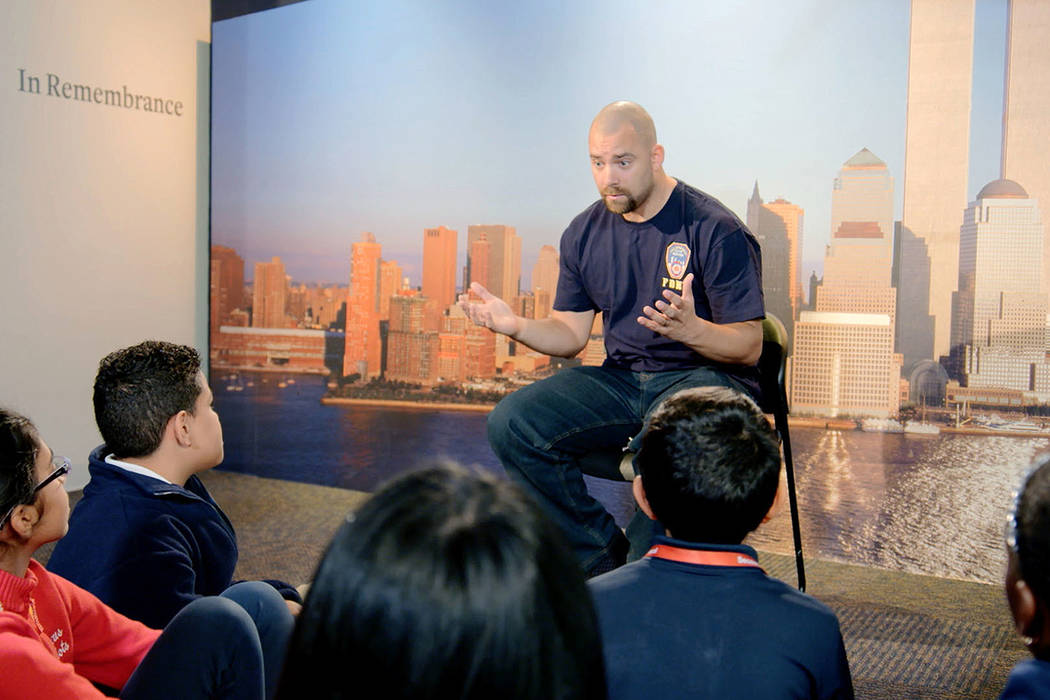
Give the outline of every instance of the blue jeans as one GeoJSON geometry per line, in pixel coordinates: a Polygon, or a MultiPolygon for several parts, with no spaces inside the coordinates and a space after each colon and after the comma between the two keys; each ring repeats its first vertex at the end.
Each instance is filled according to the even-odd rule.
{"type": "Polygon", "coordinates": [[[220,595],[200,598],[187,605],[168,623],[161,635],[131,676],[121,692],[120,698],[227,698],[235,700],[259,700],[273,695],[294,621],[279,593],[269,585],[261,582],[245,582],[232,586],[220,595]]]}
{"type": "Polygon", "coordinates": [[[683,389],[699,386],[725,386],[747,393],[744,385],[721,371],[708,367],[657,372],[636,372],[620,369],[588,366],[569,368],[506,396],[490,414],[487,422],[489,442],[508,473],[526,487],[540,502],[566,536],[585,571],[610,552],[610,545],[625,538],[609,512],[587,492],[583,474],[621,480],[619,461],[629,442],[641,433],[648,415],[663,399],[683,389]]]}

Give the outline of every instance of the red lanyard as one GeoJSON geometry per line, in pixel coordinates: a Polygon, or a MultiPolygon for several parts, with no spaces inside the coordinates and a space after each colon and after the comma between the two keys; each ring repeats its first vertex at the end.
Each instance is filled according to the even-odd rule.
{"type": "Polygon", "coordinates": [[[697,550],[682,548],[664,544],[659,544],[651,547],[645,556],[658,558],[685,563],[712,566],[761,568],[756,559],[749,555],[741,552],[714,550],[697,550]]]}

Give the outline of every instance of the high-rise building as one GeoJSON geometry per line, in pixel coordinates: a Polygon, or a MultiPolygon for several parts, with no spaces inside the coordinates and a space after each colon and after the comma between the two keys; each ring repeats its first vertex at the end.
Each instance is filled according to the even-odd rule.
{"type": "Polygon", "coordinates": [[[270,263],[259,262],[254,265],[252,327],[261,328],[284,328],[290,325],[286,317],[286,307],[288,283],[283,263],[279,257],[274,256],[270,263]]]}
{"type": "Polygon", "coordinates": [[[801,252],[804,218],[804,209],[781,197],[772,201],[764,203],[765,207],[781,218],[785,225],[788,245],[789,295],[792,311],[792,322],[798,315],[802,301],[801,252]]]}
{"type": "Polygon", "coordinates": [[[244,262],[234,249],[226,246],[213,245],[211,249],[210,268],[210,319],[213,336],[221,325],[228,323],[231,312],[244,306],[244,262]]]}
{"type": "Polygon", "coordinates": [[[386,379],[428,385],[436,383],[440,370],[439,359],[440,341],[438,332],[425,330],[425,320],[427,301],[424,297],[398,295],[390,299],[390,321],[387,343],[386,379]]]}
{"type": "Polygon", "coordinates": [[[479,281],[493,294],[510,303],[519,294],[521,270],[521,238],[517,235],[514,227],[503,225],[469,225],[468,230],[468,252],[466,281],[479,281]],[[487,260],[476,260],[473,243],[482,238],[488,241],[489,246],[487,260]],[[484,267],[487,274],[483,276],[474,268],[479,265],[484,267]]]}
{"type": "Polygon", "coordinates": [[[1045,226],[1050,219],[1050,40],[1050,3],[1045,0],[1009,0],[1004,101],[1001,177],[1020,183],[1031,198],[1038,202],[1045,228],[1044,236],[1042,281],[1046,292],[1050,286],[1050,226],[1045,226]]]}
{"type": "Polygon", "coordinates": [[[952,295],[957,279],[959,227],[966,207],[974,29],[974,0],[911,0],[903,210],[897,259],[900,266],[894,277],[898,284],[897,348],[909,366],[923,359],[933,359],[949,353],[952,295]]]}
{"type": "Polygon", "coordinates": [[[456,275],[457,231],[440,226],[436,228],[424,229],[423,257],[422,294],[428,299],[427,316],[427,330],[439,331],[441,325],[440,318],[448,307],[456,302],[456,275]]]}
{"type": "Polygon", "coordinates": [[[884,162],[865,148],[844,163],[833,185],[831,216],[832,233],[825,260],[823,282],[817,293],[815,309],[819,311],[885,313],[894,317],[895,293],[891,286],[893,231],[893,180],[884,162]]]}
{"type": "Polygon", "coordinates": [[[1044,392],[1050,391],[1050,367],[1046,359],[1046,295],[1039,291],[1042,285],[1042,266],[1030,263],[1043,258],[1044,224],[1036,201],[1015,181],[1000,179],[986,185],[967,209],[961,230],[958,290],[954,296],[952,347],[949,373],[964,386],[985,387],[1044,392]]]}
{"type": "Polygon", "coordinates": [[[531,279],[532,285],[532,291],[535,298],[535,318],[540,319],[548,317],[555,297],[559,272],[559,257],[556,249],[550,245],[543,245],[540,250],[537,260],[533,267],[531,279]]]}
{"type": "Polygon", "coordinates": [[[887,314],[803,311],[797,323],[792,365],[791,400],[791,413],[802,415],[891,417],[899,411],[900,364],[893,359],[893,327],[887,314]]]}
{"type": "Polygon", "coordinates": [[[793,411],[835,416],[845,414],[887,417],[898,413],[900,397],[900,357],[894,353],[895,290],[891,287],[893,182],[885,163],[865,148],[846,161],[835,180],[832,198],[832,238],[825,257],[823,284],[816,288],[815,311],[802,312],[796,326],[791,390],[793,411]]]}
{"type": "Polygon", "coordinates": [[[379,320],[386,320],[390,318],[390,308],[391,298],[400,292],[403,287],[403,281],[402,270],[398,263],[394,261],[381,260],[379,274],[379,320]]]}
{"type": "Polygon", "coordinates": [[[364,232],[360,241],[351,244],[351,272],[347,301],[345,346],[343,375],[360,374],[364,379],[379,376],[381,372],[381,342],[379,322],[379,276],[381,247],[371,232],[364,232]]]}
{"type": "Polygon", "coordinates": [[[782,321],[791,336],[800,296],[799,247],[803,213],[802,209],[781,198],[770,204],[763,204],[756,181],[752,194],[748,201],[746,223],[759,242],[761,248],[763,293],[766,309],[782,321]]]}

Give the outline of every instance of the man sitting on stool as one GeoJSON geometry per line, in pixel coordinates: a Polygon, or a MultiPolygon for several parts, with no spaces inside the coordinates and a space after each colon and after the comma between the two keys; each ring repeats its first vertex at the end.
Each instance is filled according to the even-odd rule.
{"type": "Polygon", "coordinates": [[[724,387],[699,387],[682,391],[667,399],[653,414],[635,463],[640,475],[634,479],[634,494],[641,510],[667,528],[642,559],[591,580],[603,638],[610,700],[662,698],[853,698],[853,687],[837,618],[827,606],[764,573],[752,548],[740,543],[764,520],[774,503],[780,477],[780,457],[777,439],[765,416],[749,398],[724,387]]]}

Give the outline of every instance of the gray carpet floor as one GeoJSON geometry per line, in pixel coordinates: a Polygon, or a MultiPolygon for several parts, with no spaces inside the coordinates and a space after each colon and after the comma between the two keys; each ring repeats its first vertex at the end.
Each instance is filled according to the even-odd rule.
{"type": "MultiPolygon", "coordinates": [[[[923,698],[942,700],[973,700],[997,697],[1013,664],[1028,654],[1013,631],[1001,586],[951,580],[806,558],[808,592],[829,605],[839,616],[858,698],[886,699],[923,698]]],[[[365,493],[213,470],[200,476],[237,528],[240,552],[236,578],[278,578],[297,585],[309,581],[326,545],[345,516],[369,496],[365,493]]],[[[768,573],[795,585],[794,558],[771,552],[760,552],[760,560],[768,573]]],[[[49,548],[40,551],[37,557],[46,563],[49,548]]]]}

